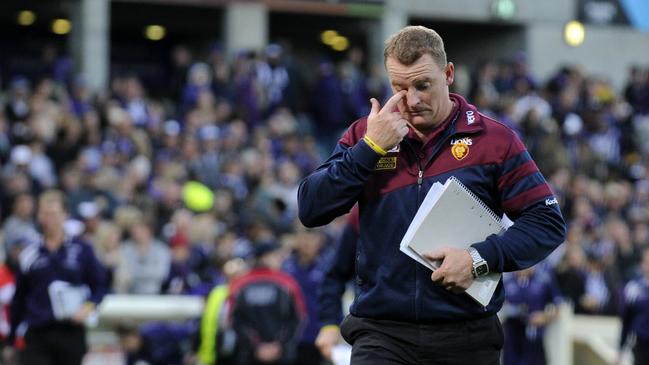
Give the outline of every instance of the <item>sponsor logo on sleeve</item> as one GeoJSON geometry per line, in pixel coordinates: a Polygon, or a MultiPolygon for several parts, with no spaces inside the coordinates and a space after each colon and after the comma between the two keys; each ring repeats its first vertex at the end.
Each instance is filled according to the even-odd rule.
{"type": "Polygon", "coordinates": [[[548,198],[545,200],[545,204],[546,206],[550,206],[553,205],[558,204],[558,201],[556,197],[551,197],[553,198],[548,198]]]}
{"type": "Polygon", "coordinates": [[[470,110],[466,112],[467,122],[468,125],[474,124],[475,120],[474,112],[470,110]]]}

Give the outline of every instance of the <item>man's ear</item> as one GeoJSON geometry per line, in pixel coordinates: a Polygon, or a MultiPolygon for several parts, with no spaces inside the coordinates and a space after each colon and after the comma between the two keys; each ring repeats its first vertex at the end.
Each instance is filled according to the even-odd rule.
{"type": "Polygon", "coordinates": [[[452,84],[454,80],[454,65],[452,62],[448,62],[447,66],[446,66],[444,71],[445,73],[445,78],[447,86],[453,85],[452,84]]]}

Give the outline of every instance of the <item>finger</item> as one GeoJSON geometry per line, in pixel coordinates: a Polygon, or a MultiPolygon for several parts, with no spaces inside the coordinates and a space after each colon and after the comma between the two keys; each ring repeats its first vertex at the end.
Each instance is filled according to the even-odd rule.
{"type": "Polygon", "coordinates": [[[424,254],[422,255],[432,261],[441,260],[443,260],[446,256],[446,250],[444,249],[437,249],[424,254]]]}
{"type": "Polygon", "coordinates": [[[405,137],[409,132],[409,127],[407,123],[404,123],[403,125],[399,127],[398,132],[401,138],[405,137]]]}
{"type": "Polygon", "coordinates": [[[431,279],[433,282],[442,284],[444,279],[444,275],[445,275],[444,271],[440,269],[436,269],[431,275],[431,279]]]}
{"type": "Polygon", "coordinates": [[[380,103],[374,98],[370,98],[371,108],[369,116],[372,116],[377,115],[381,108],[380,103]]]}
{"type": "Polygon", "coordinates": [[[332,359],[331,358],[332,352],[332,347],[330,346],[325,346],[325,347],[321,349],[321,352],[324,357],[328,360],[332,359]]]}
{"type": "Polygon", "coordinates": [[[392,96],[386,103],[382,109],[383,110],[390,112],[392,112],[396,106],[399,101],[406,95],[406,91],[402,90],[392,96]]]}

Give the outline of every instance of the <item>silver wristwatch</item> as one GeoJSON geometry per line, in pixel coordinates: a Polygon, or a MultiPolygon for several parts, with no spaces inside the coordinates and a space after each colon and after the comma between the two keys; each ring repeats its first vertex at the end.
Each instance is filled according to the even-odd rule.
{"type": "Polygon", "coordinates": [[[467,250],[469,253],[473,261],[472,266],[472,274],[474,278],[482,277],[489,274],[489,270],[488,263],[482,258],[477,250],[473,247],[469,247],[467,250]]]}

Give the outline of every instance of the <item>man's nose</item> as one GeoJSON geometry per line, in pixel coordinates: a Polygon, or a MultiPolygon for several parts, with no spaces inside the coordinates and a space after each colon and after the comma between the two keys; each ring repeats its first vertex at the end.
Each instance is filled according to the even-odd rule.
{"type": "Polygon", "coordinates": [[[406,96],[406,101],[408,106],[411,107],[418,105],[420,101],[416,90],[414,87],[410,87],[412,88],[409,88],[407,93],[406,96]]]}

